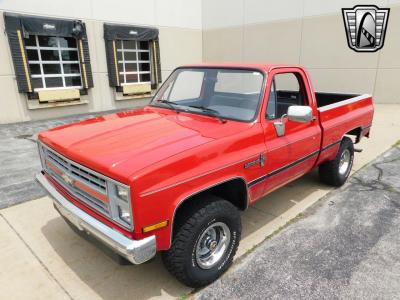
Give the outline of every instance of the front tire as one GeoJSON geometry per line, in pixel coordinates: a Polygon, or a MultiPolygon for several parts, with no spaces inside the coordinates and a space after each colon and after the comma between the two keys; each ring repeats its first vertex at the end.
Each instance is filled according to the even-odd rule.
{"type": "Polygon", "coordinates": [[[354,155],[354,148],[352,140],[345,136],[341,142],[340,147],[336,156],[333,160],[323,163],[319,168],[319,176],[321,181],[325,183],[333,186],[338,187],[342,186],[346,181],[350,174],[353,165],[354,155]]]}
{"type": "Polygon", "coordinates": [[[162,258],[167,270],[181,282],[187,286],[195,288],[202,287],[212,282],[221,276],[231,264],[239,244],[241,233],[241,226],[240,215],[237,208],[229,202],[220,198],[209,195],[205,198],[196,199],[196,201],[205,201],[198,206],[196,204],[193,209],[178,229],[175,236],[170,249],[162,253],[162,258]]]}

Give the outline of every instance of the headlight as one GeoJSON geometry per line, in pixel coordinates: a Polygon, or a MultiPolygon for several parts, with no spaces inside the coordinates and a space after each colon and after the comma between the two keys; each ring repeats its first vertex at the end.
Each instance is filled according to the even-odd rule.
{"type": "Polygon", "coordinates": [[[129,189],[125,187],[117,185],[116,188],[117,195],[118,197],[126,202],[128,202],[129,194],[129,189]]]}
{"type": "Polygon", "coordinates": [[[109,181],[108,186],[108,193],[110,209],[111,214],[113,219],[120,224],[126,228],[133,229],[133,220],[130,195],[130,188],[127,186],[114,181],[109,181]]]}
{"type": "Polygon", "coordinates": [[[118,208],[119,218],[129,224],[131,224],[131,215],[130,211],[120,206],[118,206],[118,208]]]}

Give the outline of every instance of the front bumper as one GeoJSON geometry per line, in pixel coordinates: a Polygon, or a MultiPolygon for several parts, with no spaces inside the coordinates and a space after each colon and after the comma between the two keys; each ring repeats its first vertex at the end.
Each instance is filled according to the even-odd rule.
{"type": "Polygon", "coordinates": [[[58,211],[75,226],[80,230],[89,233],[119,254],[134,264],[140,264],[145,262],[155,256],[156,252],[156,240],[154,235],[140,240],[132,240],[113,229],[107,226],[90,215],[74,205],[69,201],[60,193],[59,193],[42,173],[38,173],[36,176],[37,181],[41,184],[51,197],[58,211]]]}

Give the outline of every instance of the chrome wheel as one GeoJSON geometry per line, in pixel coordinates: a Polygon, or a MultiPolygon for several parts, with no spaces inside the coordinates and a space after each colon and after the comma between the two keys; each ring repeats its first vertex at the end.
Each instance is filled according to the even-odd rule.
{"type": "Polygon", "coordinates": [[[342,175],[346,175],[349,170],[351,163],[351,155],[349,150],[347,149],[345,149],[341,155],[339,165],[339,173],[342,175]]]}
{"type": "Polygon", "coordinates": [[[204,230],[197,243],[196,248],[196,261],[199,267],[203,269],[209,269],[216,265],[219,262],[226,252],[231,240],[231,235],[230,230],[227,225],[221,222],[218,222],[211,225],[205,230],[204,230]]]}

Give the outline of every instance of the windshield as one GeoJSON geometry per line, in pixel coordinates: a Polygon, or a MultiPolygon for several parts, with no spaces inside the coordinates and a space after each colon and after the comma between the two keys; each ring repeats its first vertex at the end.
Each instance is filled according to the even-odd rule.
{"type": "Polygon", "coordinates": [[[166,108],[189,111],[195,113],[200,113],[215,116],[219,118],[224,118],[243,121],[249,121],[253,120],[258,109],[263,82],[263,75],[261,72],[252,70],[208,68],[178,68],[167,80],[152,100],[151,105],[162,106],[166,108]]]}

